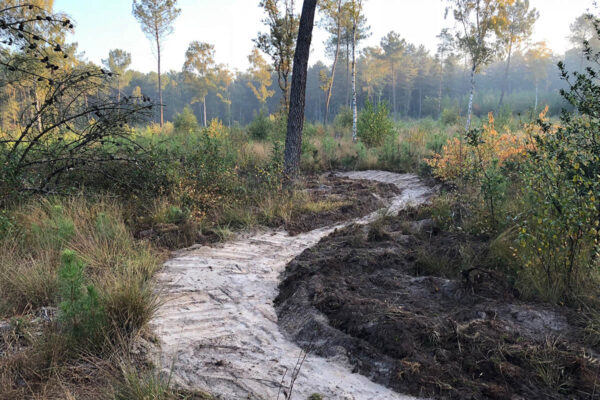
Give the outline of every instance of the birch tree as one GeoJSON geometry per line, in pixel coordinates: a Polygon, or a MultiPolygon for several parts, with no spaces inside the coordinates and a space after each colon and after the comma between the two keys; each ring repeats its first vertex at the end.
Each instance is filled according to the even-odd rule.
{"type": "Polygon", "coordinates": [[[357,103],[356,80],[356,54],[358,35],[358,31],[361,19],[364,19],[363,12],[363,8],[364,0],[351,0],[350,7],[350,16],[352,37],[352,110],[353,114],[352,133],[352,138],[355,143],[358,139],[358,112],[357,103]]]}
{"type": "Polygon", "coordinates": [[[482,67],[490,63],[497,52],[497,46],[494,40],[506,22],[506,6],[513,4],[515,0],[448,0],[455,20],[459,26],[456,33],[457,43],[469,58],[470,66],[470,88],[466,127],[467,132],[471,125],[475,87],[475,77],[482,67]]]}
{"type": "Polygon", "coordinates": [[[262,56],[257,48],[254,48],[248,58],[250,65],[248,72],[253,80],[247,83],[247,85],[252,91],[261,106],[261,110],[265,108],[267,100],[276,93],[268,88],[272,85],[271,70],[266,60],[262,56]]]}

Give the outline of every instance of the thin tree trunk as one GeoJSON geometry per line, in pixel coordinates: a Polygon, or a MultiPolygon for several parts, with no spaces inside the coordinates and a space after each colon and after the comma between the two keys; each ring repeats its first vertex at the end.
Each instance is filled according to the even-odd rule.
{"type": "Polygon", "coordinates": [[[538,105],[538,91],[539,85],[537,81],[536,80],[535,91],[535,99],[534,114],[537,113],[538,105]]]}
{"type": "Polygon", "coordinates": [[[442,111],[442,101],[443,89],[444,75],[444,71],[443,60],[441,60],[440,63],[440,78],[438,92],[438,119],[441,115],[442,111]]]}
{"type": "Polygon", "coordinates": [[[393,105],[393,109],[394,119],[396,119],[397,111],[397,107],[396,86],[396,77],[394,65],[393,61],[391,65],[392,81],[392,89],[393,105]]]}
{"type": "Polygon", "coordinates": [[[41,109],[41,104],[37,91],[38,87],[37,86],[37,82],[34,82],[33,93],[34,93],[35,103],[35,109],[37,116],[37,121],[38,130],[42,133],[43,129],[40,111],[41,109]]]}
{"type": "Polygon", "coordinates": [[[350,104],[350,53],[348,40],[346,37],[346,68],[347,66],[346,73],[346,106],[347,108],[350,104]]]}
{"type": "Polygon", "coordinates": [[[206,97],[207,96],[203,97],[203,121],[204,127],[207,127],[207,116],[206,101],[206,97]]]}
{"type": "Polygon", "coordinates": [[[284,155],[284,173],[288,180],[294,179],[298,173],[301,154],[302,135],[304,120],[306,96],[306,85],[311,42],[317,0],[304,0],[302,12],[300,20],[296,49],[294,57],[288,121],[285,150],[284,155]]]}
{"type": "Polygon", "coordinates": [[[355,17],[353,18],[352,35],[352,107],[353,115],[352,134],[352,138],[355,143],[358,139],[358,132],[357,123],[358,117],[357,104],[356,81],[356,28],[357,22],[355,17]]]}
{"type": "Polygon", "coordinates": [[[466,131],[469,131],[471,124],[472,115],[473,103],[475,87],[475,77],[476,65],[473,65],[471,69],[471,84],[469,100],[468,107],[467,116],[467,120],[465,128],[466,131]]]}
{"type": "Polygon", "coordinates": [[[328,90],[326,99],[325,118],[325,125],[328,124],[330,103],[332,94],[335,77],[336,68],[339,56],[341,41],[341,20],[340,22],[341,14],[341,0],[339,0],[338,3],[337,31],[337,39],[336,50],[334,60],[332,67],[331,76],[331,81],[328,90]]]}
{"type": "Polygon", "coordinates": [[[160,39],[157,33],[156,37],[157,49],[158,74],[158,90],[160,106],[160,127],[163,127],[164,123],[164,115],[162,91],[161,72],[161,54],[160,39]]]}
{"type": "Polygon", "coordinates": [[[498,105],[498,111],[503,104],[503,102],[507,86],[508,79],[510,67],[512,54],[512,39],[510,42],[508,55],[507,60],[504,77],[502,86],[500,99],[498,105]]]}
{"type": "Polygon", "coordinates": [[[419,107],[418,118],[420,119],[422,115],[422,87],[420,87],[419,90],[419,107]]]}

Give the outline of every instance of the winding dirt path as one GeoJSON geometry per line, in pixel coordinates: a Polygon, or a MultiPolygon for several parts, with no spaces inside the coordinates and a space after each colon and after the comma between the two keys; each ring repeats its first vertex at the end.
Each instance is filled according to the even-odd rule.
{"type": "MultiPolygon", "coordinates": [[[[207,391],[226,399],[283,399],[288,389],[294,368],[304,352],[280,332],[273,303],[276,296],[280,275],[291,260],[334,230],[351,222],[367,223],[378,216],[374,213],[366,217],[335,226],[316,230],[293,237],[282,231],[262,231],[258,233],[241,234],[229,242],[213,246],[196,246],[176,253],[174,258],[166,263],[158,279],[165,293],[165,301],[152,325],[162,345],[163,364],[167,369],[172,368],[176,382],[185,387],[207,391]]],[[[304,400],[315,392],[329,399],[380,400],[412,399],[372,382],[367,378],[353,372],[345,359],[326,359],[308,354],[295,381],[292,399],[304,400]]],[[[396,212],[410,204],[422,204],[432,192],[414,175],[374,171],[365,171],[340,174],[353,179],[365,179],[396,184],[403,192],[392,200],[389,212],[396,212]]]]}

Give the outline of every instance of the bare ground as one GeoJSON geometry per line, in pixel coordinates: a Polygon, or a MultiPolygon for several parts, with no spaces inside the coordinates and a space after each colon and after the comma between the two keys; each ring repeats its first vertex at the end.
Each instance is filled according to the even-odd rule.
{"type": "Polygon", "coordinates": [[[300,255],[288,265],[276,300],[280,326],[297,343],[324,357],[346,357],[356,371],[398,392],[443,399],[600,399],[599,377],[600,365],[597,353],[583,344],[578,327],[570,324],[573,309],[520,301],[501,274],[481,269],[469,270],[466,266],[481,265],[488,253],[486,239],[461,234],[442,232],[429,220],[415,220],[415,213],[404,213],[398,217],[383,219],[369,226],[352,225],[334,233],[300,255]]]}
{"type": "MultiPolygon", "coordinates": [[[[158,278],[165,292],[165,302],[152,324],[162,346],[162,364],[167,372],[172,370],[175,380],[184,387],[205,390],[225,399],[268,399],[285,398],[294,379],[292,399],[305,399],[313,393],[318,393],[329,399],[406,399],[410,398],[371,381],[365,376],[354,373],[347,357],[340,352],[333,357],[321,357],[311,353],[307,355],[280,330],[273,302],[277,295],[281,274],[292,259],[334,231],[337,227],[326,227],[292,236],[280,229],[241,234],[227,243],[209,246],[197,246],[177,253],[167,264],[158,278]],[[299,359],[303,363],[298,373],[294,375],[299,359]]],[[[410,204],[416,205],[424,203],[432,191],[413,175],[402,175],[377,171],[344,174],[350,178],[364,179],[396,185],[401,192],[388,201],[391,210],[399,210],[410,204]]],[[[378,214],[371,214],[355,222],[366,223],[375,219],[378,214]]]]}

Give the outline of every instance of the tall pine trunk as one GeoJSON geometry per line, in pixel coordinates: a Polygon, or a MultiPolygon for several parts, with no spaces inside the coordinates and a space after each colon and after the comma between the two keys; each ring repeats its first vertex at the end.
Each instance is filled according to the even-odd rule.
{"type": "Polygon", "coordinates": [[[164,110],[162,93],[161,70],[161,54],[160,39],[157,32],[156,37],[157,48],[158,78],[158,90],[160,106],[160,127],[163,127],[164,123],[164,110]]]}
{"type": "Polygon", "coordinates": [[[206,101],[206,96],[204,96],[203,99],[203,119],[204,127],[207,127],[207,118],[206,101]]]}
{"type": "Polygon", "coordinates": [[[511,61],[512,53],[512,48],[513,44],[511,39],[509,46],[508,56],[503,80],[500,99],[498,105],[498,111],[503,104],[503,102],[504,98],[507,87],[509,73],[511,61]]]}
{"type": "Polygon", "coordinates": [[[358,118],[357,104],[356,81],[356,35],[357,23],[356,18],[353,18],[352,35],[352,110],[353,114],[352,133],[352,138],[355,143],[358,139],[358,130],[357,126],[358,118]]]}
{"type": "Polygon", "coordinates": [[[535,91],[535,99],[534,114],[537,113],[538,106],[538,102],[539,84],[536,80],[535,91]]]}
{"type": "Polygon", "coordinates": [[[300,20],[296,49],[294,56],[290,102],[284,158],[284,172],[287,179],[291,180],[295,179],[298,173],[301,154],[302,136],[303,125],[304,123],[306,87],[308,69],[308,65],[317,0],[304,0],[302,12],[300,20]]]}
{"type": "Polygon", "coordinates": [[[420,87],[419,90],[419,106],[418,117],[420,120],[422,113],[422,87],[420,87]]]}
{"type": "Polygon", "coordinates": [[[333,87],[335,80],[335,74],[338,61],[341,43],[341,23],[340,19],[341,11],[341,1],[339,1],[338,6],[337,29],[337,39],[336,50],[334,60],[332,67],[331,76],[331,82],[329,86],[326,99],[325,118],[325,125],[328,124],[330,104],[331,99],[332,95],[333,87]]]}
{"type": "Polygon", "coordinates": [[[392,87],[393,107],[393,114],[395,120],[396,118],[397,112],[396,81],[396,75],[393,61],[391,65],[392,81],[392,87]]]}
{"type": "Polygon", "coordinates": [[[444,75],[444,71],[443,60],[441,60],[440,63],[440,76],[438,92],[438,118],[441,116],[442,112],[442,103],[443,89],[444,75]]]}
{"type": "Polygon", "coordinates": [[[473,106],[473,102],[475,89],[475,76],[476,66],[474,63],[471,69],[471,77],[470,81],[471,83],[469,100],[467,114],[467,120],[465,128],[466,131],[469,131],[471,124],[473,106]]]}

